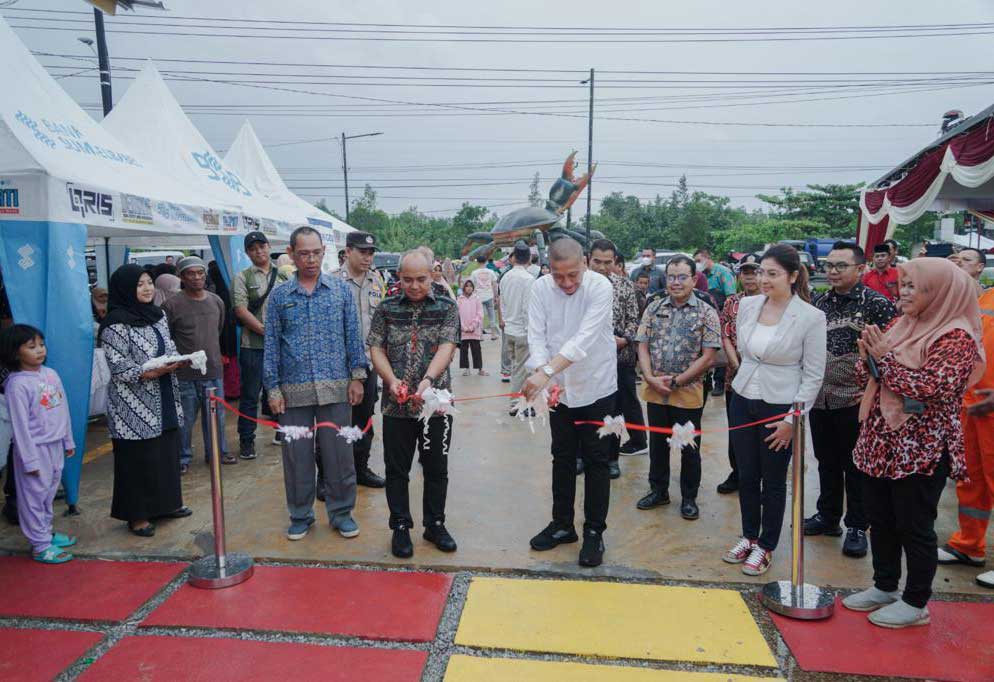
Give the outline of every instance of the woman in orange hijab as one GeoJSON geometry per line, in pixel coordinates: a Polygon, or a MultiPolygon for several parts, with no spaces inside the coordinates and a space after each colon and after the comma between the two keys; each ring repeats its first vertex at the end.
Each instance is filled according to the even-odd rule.
{"type": "Polygon", "coordinates": [[[928,602],[937,565],[937,540],[934,527],[938,504],[947,476],[961,481],[966,475],[960,409],[966,389],[981,378],[985,369],[979,308],[972,279],[953,264],[940,258],[919,258],[899,266],[900,306],[902,313],[884,332],[875,326],[866,327],[859,342],[861,369],[870,375],[860,407],[861,432],[853,453],[855,466],[865,473],[864,498],[870,528],[875,586],[842,600],[845,607],[859,611],[872,611],[869,621],[882,627],[895,628],[929,624],[928,602]],[[903,551],[909,572],[903,594],[898,591],[903,551]]]}

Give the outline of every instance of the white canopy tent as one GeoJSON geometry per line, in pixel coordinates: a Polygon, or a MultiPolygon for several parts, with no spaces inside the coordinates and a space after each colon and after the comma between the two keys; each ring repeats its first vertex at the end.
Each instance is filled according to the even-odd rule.
{"type": "Polygon", "coordinates": [[[346,233],[356,230],[343,221],[317,208],[295,194],[287,187],[258,138],[251,124],[246,120],[243,124],[234,142],[225,157],[225,163],[241,176],[242,180],[253,190],[278,204],[302,212],[306,215],[308,223],[333,240],[337,250],[345,247],[346,233]]]}

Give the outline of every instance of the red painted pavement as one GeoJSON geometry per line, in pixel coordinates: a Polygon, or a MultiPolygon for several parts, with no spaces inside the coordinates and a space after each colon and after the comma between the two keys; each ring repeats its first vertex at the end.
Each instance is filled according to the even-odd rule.
{"type": "Polygon", "coordinates": [[[132,680],[173,682],[177,680],[213,682],[256,680],[279,680],[337,682],[363,681],[418,682],[428,655],[423,651],[349,648],[302,644],[260,642],[232,639],[141,636],[125,638],[82,674],[80,680],[132,680]]]}
{"type": "Polygon", "coordinates": [[[3,597],[0,601],[0,616],[23,616],[80,620],[122,621],[183,570],[186,564],[150,562],[117,562],[77,559],[61,565],[45,565],[26,557],[0,557],[0,583],[3,587],[3,597]]]}
{"type": "Polygon", "coordinates": [[[4,628],[0,630],[0,678],[6,682],[23,682],[53,679],[87,650],[98,643],[103,637],[101,633],[66,631],[4,628]]]}
{"type": "Polygon", "coordinates": [[[802,670],[865,675],[923,678],[934,680],[972,682],[989,682],[994,679],[994,604],[931,601],[928,605],[931,617],[931,625],[895,630],[877,627],[867,621],[867,614],[847,610],[837,598],[834,616],[824,621],[801,621],[770,614],[802,670]]]}
{"type": "Polygon", "coordinates": [[[429,641],[434,638],[451,584],[451,576],[433,573],[289,567],[256,566],[254,575],[246,582],[234,587],[218,590],[203,590],[185,585],[148,616],[142,626],[189,626],[330,634],[382,640],[429,641]]]}

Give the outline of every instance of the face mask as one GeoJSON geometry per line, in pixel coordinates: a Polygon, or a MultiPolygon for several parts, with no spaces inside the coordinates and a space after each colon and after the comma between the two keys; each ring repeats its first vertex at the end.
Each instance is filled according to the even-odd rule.
{"type": "Polygon", "coordinates": [[[652,264],[652,259],[649,257],[642,257],[641,260],[641,264],[644,266],[648,266],[652,264]]]}

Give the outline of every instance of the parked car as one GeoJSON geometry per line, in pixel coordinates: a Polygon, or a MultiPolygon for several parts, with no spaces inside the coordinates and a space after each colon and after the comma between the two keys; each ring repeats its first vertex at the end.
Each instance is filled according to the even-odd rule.
{"type": "Polygon", "coordinates": [[[808,270],[809,279],[813,277],[815,274],[816,269],[814,261],[810,253],[806,251],[798,251],[799,256],[802,263],[808,270]]]}

